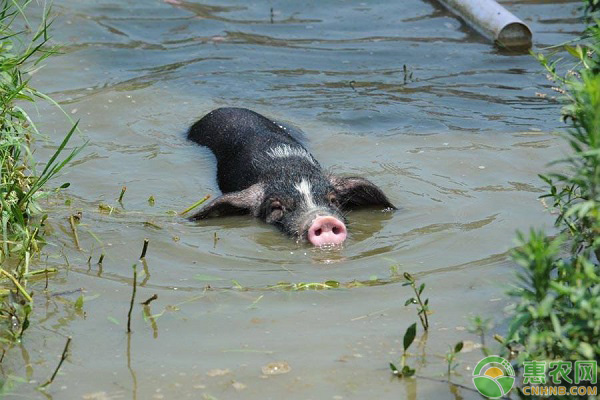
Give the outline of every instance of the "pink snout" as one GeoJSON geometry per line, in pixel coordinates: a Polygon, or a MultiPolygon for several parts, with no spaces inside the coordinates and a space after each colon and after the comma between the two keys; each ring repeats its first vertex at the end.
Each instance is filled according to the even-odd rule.
{"type": "Polygon", "coordinates": [[[339,244],[343,243],[347,236],[347,230],[344,223],[332,216],[318,216],[313,221],[308,230],[308,239],[314,246],[321,246],[327,244],[339,244]]]}

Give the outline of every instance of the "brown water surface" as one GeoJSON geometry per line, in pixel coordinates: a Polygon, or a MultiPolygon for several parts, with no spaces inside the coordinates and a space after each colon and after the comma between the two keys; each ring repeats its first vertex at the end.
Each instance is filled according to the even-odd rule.
{"type": "MultiPolygon", "coordinates": [[[[51,206],[49,226],[54,232],[38,266],[59,266],[45,293],[43,279],[34,284],[36,304],[34,320],[21,345],[7,351],[1,373],[14,387],[12,398],[95,399],[282,399],[479,399],[476,393],[423,379],[399,381],[391,376],[387,362],[399,360],[404,330],[417,319],[415,308],[403,306],[412,293],[393,273],[410,272],[427,285],[424,295],[431,301],[431,331],[409,359],[420,375],[445,380],[445,351],[459,340],[479,341],[465,329],[473,315],[493,317],[502,333],[508,299],[504,293],[516,270],[506,254],[514,245],[515,231],[544,225],[550,233],[553,219],[537,198],[545,188],[537,176],[550,161],[563,156],[558,105],[539,64],[531,57],[497,50],[433,2],[290,1],[203,3],[180,1],[55,0],[55,9],[60,15],[53,29],[54,41],[65,44],[63,56],[53,58],[32,78],[35,85],[58,100],[72,118],[81,119],[82,137],[90,141],[84,153],[60,179],[72,184],[51,206]],[[321,251],[292,241],[270,227],[244,216],[193,223],[168,212],[181,210],[207,194],[217,196],[214,156],[184,139],[187,126],[212,109],[224,105],[247,107],[304,129],[315,157],[331,171],[364,176],[379,184],[400,209],[392,213],[370,210],[349,213],[350,238],[342,251],[321,251]],[[159,295],[148,307],[134,307],[131,337],[125,334],[134,262],[139,266],[137,300],[159,295]],[[44,396],[34,388],[53,372],[66,337],[73,336],[70,357],[44,396]],[[324,282],[330,280],[341,282],[341,289],[297,291],[271,287],[279,283],[324,282]],[[84,214],[78,229],[82,250],[76,250],[66,217],[78,211],[84,214]],[[150,240],[146,266],[138,261],[144,237],[150,240]],[[73,305],[82,293],[86,297],[82,311],[73,305]],[[121,206],[116,200],[122,186],[128,186],[121,206]],[[99,203],[116,207],[112,213],[100,212],[99,203]],[[106,255],[102,266],[95,264],[102,252],[106,255]]],[[[509,1],[504,4],[531,25],[537,49],[570,40],[581,31],[579,1],[509,1]]],[[[69,127],[63,115],[50,106],[40,106],[41,128],[50,135],[50,143],[38,142],[37,159],[46,159],[69,127]]],[[[462,353],[453,380],[471,388],[471,370],[483,354],[475,350],[462,353]]]]}

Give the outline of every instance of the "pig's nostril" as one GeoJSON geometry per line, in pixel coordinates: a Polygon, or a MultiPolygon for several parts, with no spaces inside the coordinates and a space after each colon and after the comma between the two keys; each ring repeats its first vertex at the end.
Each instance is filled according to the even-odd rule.
{"type": "Polygon", "coordinates": [[[322,232],[322,230],[320,229],[318,229],[314,232],[316,236],[320,236],[322,232]]]}
{"type": "Polygon", "coordinates": [[[340,233],[340,231],[339,227],[335,226],[337,227],[333,227],[332,230],[332,232],[336,235],[340,233]]]}

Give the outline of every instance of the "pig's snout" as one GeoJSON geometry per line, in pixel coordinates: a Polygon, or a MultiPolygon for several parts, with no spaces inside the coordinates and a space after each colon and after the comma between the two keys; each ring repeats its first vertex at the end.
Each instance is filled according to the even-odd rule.
{"type": "Polygon", "coordinates": [[[318,216],[313,221],[308,230],[308,239],[314,246],[321,246],[327,244],[339,244],[343,243],[347,236],[347,230],[345,224],[336,218],[331,216],[318,216]]]}

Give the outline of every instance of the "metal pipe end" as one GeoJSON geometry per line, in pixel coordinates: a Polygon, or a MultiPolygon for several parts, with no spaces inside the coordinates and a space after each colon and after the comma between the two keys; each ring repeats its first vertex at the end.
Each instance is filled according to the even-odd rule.
{"type": "Polygon", "coordinates": [[[512,22],[503,27],[498,34],[495,40],[498,45],[512,50],[513,49],[526,50],[532,47],[532,33],[529,27],[525,24],[521,22],[512,22]]]}

